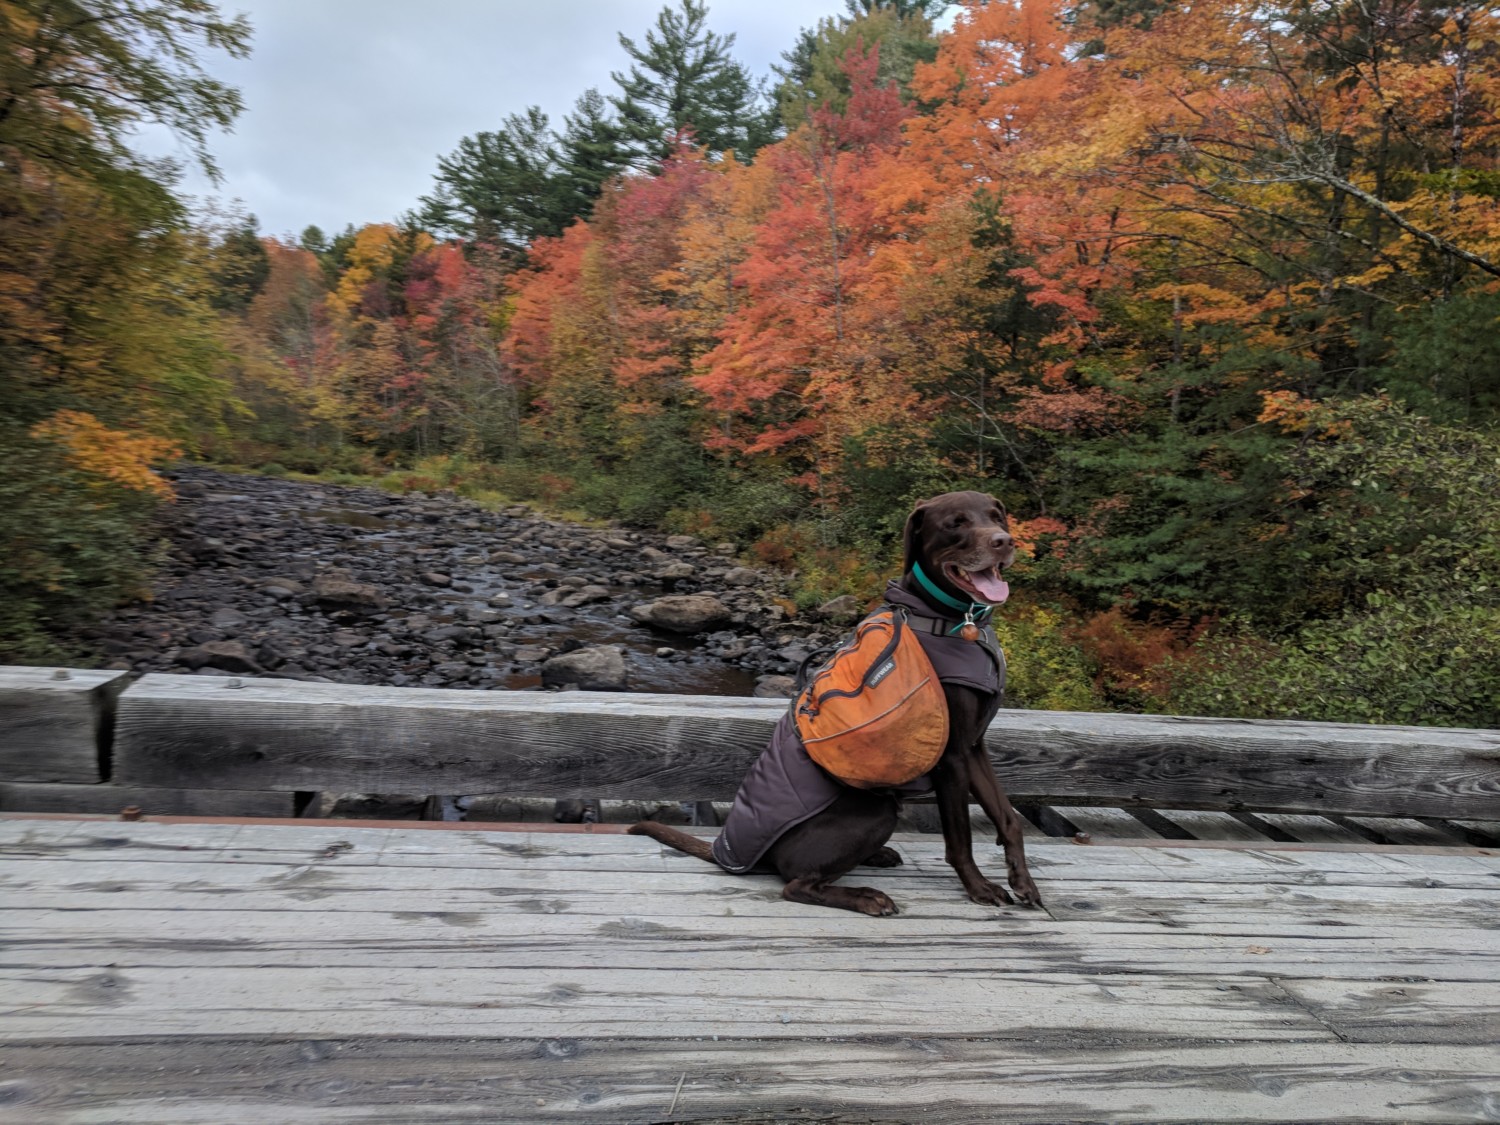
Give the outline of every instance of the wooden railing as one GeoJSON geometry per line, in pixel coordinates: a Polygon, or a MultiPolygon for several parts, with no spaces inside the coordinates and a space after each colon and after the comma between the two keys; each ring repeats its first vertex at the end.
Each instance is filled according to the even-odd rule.
{"type": "MultiPolygon", "coordinates": [[[[113,811],[132,794],[151,793],[157,812],[177,811],[186,794],[231,791],[263,799],[271,816],[296,792],[328,790],[399,793],[502,793],[518,797],[729,800],[786,705],[775,700],[606,693],[483,692],[153,674],[132,682],[125,673],[0,667],[0,809],[56,809],[67,795],[90,798],[80,811],[113,811]]],[[[986,739],[1000,777],[1018,801],[1078,805],[1500,820],[1500,731],[1007,710],[993,722],[986,739]]]]}

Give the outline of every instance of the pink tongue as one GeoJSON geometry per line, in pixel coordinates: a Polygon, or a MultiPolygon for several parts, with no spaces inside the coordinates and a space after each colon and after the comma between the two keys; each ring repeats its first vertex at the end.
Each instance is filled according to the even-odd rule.
{"type": "Polygon", "coordinates": [[[985,572],[971,572],[966,576],[985,601],[990,604],[1000,604],[1007,600],[1009,592],[1008,584],[993,571],[985,572]]]}

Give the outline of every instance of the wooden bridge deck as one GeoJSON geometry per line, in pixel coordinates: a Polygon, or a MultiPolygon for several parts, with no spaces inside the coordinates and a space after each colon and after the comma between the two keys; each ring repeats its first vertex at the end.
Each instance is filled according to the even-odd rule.
{"type": "Polygon", "coordinates": [[[1108,846],[1034,838],[1029,847],[1047,911],[995,910],[967,903],[932,837],[897,838],[908,866],[868,874],[902,906],[899,918],[875,919],[783,902],[774,878],[729,876],[642,838],[607,833],[18,819],[0,822],[3,957],[0,973],[0,1120],[22,1122],[709,1121],[1500,1121],[1500,851],[1237,844],[1108,846]]]}

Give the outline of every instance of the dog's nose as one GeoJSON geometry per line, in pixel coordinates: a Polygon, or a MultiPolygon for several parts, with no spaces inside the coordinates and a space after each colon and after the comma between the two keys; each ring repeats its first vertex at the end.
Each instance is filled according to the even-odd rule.
{"type": "Polygon", "coordinates": [[[1009,548],[1013,545],[1013,538],[1008,532],[997,532],[992,534],[990,544],[994,549],[1001,550],[1009,548]]]}

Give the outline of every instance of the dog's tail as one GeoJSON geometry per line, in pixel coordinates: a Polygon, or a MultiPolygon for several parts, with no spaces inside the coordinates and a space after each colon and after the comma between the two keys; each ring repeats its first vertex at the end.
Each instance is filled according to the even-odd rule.
{"type": "Polygon", "coordinates": [[[644,835],[677,850],[711,863],[715,862],[711,853],[712,843],[708,840],[687,834],[665,825],[650,820],[638,822],[627,829],[628,834],[644,835]]]}

